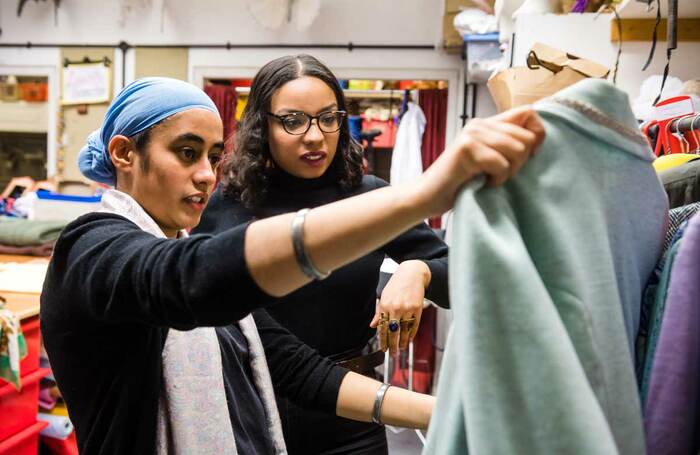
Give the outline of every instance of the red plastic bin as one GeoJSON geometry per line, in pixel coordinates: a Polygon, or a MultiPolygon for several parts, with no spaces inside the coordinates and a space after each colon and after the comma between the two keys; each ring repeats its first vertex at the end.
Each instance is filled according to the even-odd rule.
{"type": "Polygon", "coordinates": [[[25,338],[27,349],[27,355],[20,363],[20,376],[24,376],[34,372],[39,368],[39,359],[41,347],[40,324],[38,316],[36,317],[24,320],[21,325],[21,329],[25,338]]]}
{"type": "MultiPolygon", "coordinates": [[[[20,378],[34,372],[39,368],[39,358],[41,346],[40,327],[40,322],[38,316],[24,320],[21,324],[21,329],[23,333],[27,347],[27,356],[20,361],[20,378]]],[[[5,380],[0,379],[0,388],[8,384],[5,380]]]]}
{"type": "Polygon", "coordinates": [[[49,373],[50,369],[39,369],[31,373],[22,377],[22,386],[21,391],[17,391],[13,384],[6,384],[0,387],[0,415],[4,416],[0,422],[0,441],[2,441],[34,424],[36,421],[38,406],[38,398],[40,386],[40,379],[44,377],[49,373]]]}
{"type": "Polygon", "coordinates": [[[41,421],[35,421],[35,423],[6,439],[0,442],[0,455],[36,455],[38,452],[39,432],[49,424],[41,421]]]}

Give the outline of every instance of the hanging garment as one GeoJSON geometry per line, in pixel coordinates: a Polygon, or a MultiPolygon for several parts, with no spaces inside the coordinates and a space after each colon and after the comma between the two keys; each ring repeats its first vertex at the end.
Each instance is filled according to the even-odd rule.
{"type": "Polygon", "coordinates": [[[407,111],[399,125],[395,143],[392,155],[390,175],[390,184],[395,185],[403,182],[410,181],[422,175],[423,169],[421,155],[422,140],[426,124],[426,119],[424,114],[420,107],[413,103],[409,103],[407,111]]]}
{"type": "Polygon", "coordinates": [[[586,79],[535,105],[546,126],[547,137],[539,151],[514,178],[502,187],[479,189],[485,179],[469,184],[458,197],[454,217],[454,238],[450,254],[449,283],[454,319],[440,375],[437,402],[428,434],[426,454],[528,454],[551,453],[594,454],[641,454],[645,453],[640,407],[632,360],[632,346],[637,327],[642,290],[661,253],[667,213],[666,198],[651,164],[654,156],[637,127],[626,95],[604,80],[586,79]]]}
{"type": "Polygon", "coordinates": [[[677,253],[679,249],[684,232],[684,228],[680,227],[677,231],[669,248],[665,253],[649,279],[643,295],[639,329],[637,337],[637,350],[636,354],[637,362],[636,368],[642,406],[644,406],[647,397],[652,367],[664,315],[670,279],[677,253]]]}
{"type": "Polygon", "coordinates": [[[665,239],[664,250],[665,251],[670,247],[677,235],[680,228],[684,223],[692,218],[700,209],[700,202],[696,202],[679,207],[670,210],[669,215],[669,222],[665,239]]]}
{"type": "Polygon", "coordinates": [[[647,401],[645,407],[645,424],[648,452],[652,454],[681,454],[696,455],[700,449],[700,307],[699,303],[700,263],[700,217],[696,215],[689,222],[675,260],[671,275],[665,311],[657,348],[652,367],[647,401]]]}
{"type": "Polygon", "coordinates": [[[669,211],[669,221],[666,233],[662,256],[648,281],[643,294],[639,328],[636,343],[636,369],[637,379],[640,386],[640,393],[643,405],[646,399],[650,373],[654,352],[658,339],[658,334],[660,330],[669,278],[673,262],[678,249],[678,244],[683,234],[687,221],[695,215],[700,209],[700,202],[675,208],[669,211]]]}
{"type": "Polygon", "coordinates": [[[694,160],[667,170],[659,172],[659,177],[663,185],[668,197],[670,208],[674,208],[700,201],[700,160],[694,160]]]}
{"type": "MultiPolygon", "coordinates": [[[[159,401],[156,450],[158,454],[202,454],[215,452],[237,454],[224,388],[220,347],[215,330],[211,327],[200,327],[187,331],[169,330],[162,353],[163,385],[159,401]],[[206,407],[202,407],[196,397],[206,397],[206,407]],[[206,442],[201,440],[206,434],[206,442]],[[206,371],[201,370],[206,365],[206,371]]],[[[252,315],[248,315],[238,323],[248,343],[250,366],[268,421],[260,424],[268,426],[277,454],[286,453],[281,425],[265,355],[252,315]]],[[[103,194],[100,211],[125,217],[145,231],[157,237],[166,238],[161,229],[136,201],[126,194],[116,190],[110,190],[103,194]]]]}

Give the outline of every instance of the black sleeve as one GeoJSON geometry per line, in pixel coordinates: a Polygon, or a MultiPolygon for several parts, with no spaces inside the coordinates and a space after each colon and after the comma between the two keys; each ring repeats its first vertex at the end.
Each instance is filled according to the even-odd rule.
{"type": "Polygon", "coordinates": [[[79,314],[87,314],[89,320],[108,324],[117,323],[138,323],[184,330],[200,326],[227,325],[244,317],[254,309],[259,308],[274,300],[256,285],[249,273],[244,258],[244,238],[248,224],[242,225],[215,236],[198,235],[178,240],[158,238],[141,230],[134,224],[121,216],[101,213],[93,213],[80,218],[66,228],[57,243],[47,276],[52,277],[44,288],[63,300],[79,306],[79,314]]]}
{"type": "Polygon", "coordinates": [[[264,310],[256,310],[253,314],[264,348],[273,384],[276,392],[303,407],[328,412],[335,415],[339,389],[342,381],[349,370],[338,366],[301,341],[294,335],[283,327],[264,310]]]}
{"type": "MultiPolygon", "coordinates": [[[[421,260],[428,266],[431,272],[431,281],[426,291],[426,297],[442,308],[450,308],[448,285],[448,247],[432,230],[426,223],[420,223],[389,242],[381,250],[398,263],[408,260],[421,260]]],[[[373,184],[375,188],[389,186],[387,182],[375,177],[373,184]]]]}

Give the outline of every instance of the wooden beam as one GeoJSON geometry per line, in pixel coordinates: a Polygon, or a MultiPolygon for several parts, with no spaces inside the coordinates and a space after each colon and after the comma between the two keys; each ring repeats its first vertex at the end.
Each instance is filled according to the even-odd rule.
{"type": "MultiPolygon", "coordinates": [[[[622,38],[623,42],[634,41],[651,41],[655,22],[655,19],[622,19],[622,38]]],[[[700,18],[682,18],[678,20],[678,41],[693,42],[700,42],[700,18]]],[[[667,23],[666,19],[661,19],[657,33],[657,38],[660,42],[666,40],[667,23]]],[[[619,38],[617,21],[613,19],[611,22],[611,42],[617,42],[619,38]]]]}

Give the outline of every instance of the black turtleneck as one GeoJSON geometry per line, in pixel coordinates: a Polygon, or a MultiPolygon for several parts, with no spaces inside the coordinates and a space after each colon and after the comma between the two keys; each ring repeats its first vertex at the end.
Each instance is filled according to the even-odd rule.
{"type": "MultiPolygon", "coordinates": [[[[447,283],[447,247],[426,224],[421,223],[375,251],[335,271],[325,280],[311,283],[281,299],[266,309],[271,316],[302,341],[335,361],[358,356],[376,332],[368,326],[375,312],[376,291],[381,263],[387,255],[397,262],[413,259],[423,260],[431,269],[432,279],[425,296],[442,307],[449,307],[447,283]]],[[[386,186],[386,182],[373,176],[365,176],[358,187],[350,191],[345,191],[327,175],[318,179],[300,179],[280,171],[271,178],[268,193],[264,203],[253,209],[245,208],[238,199],[219,188],[214,194],[195,233],[218,233],[254,219],[260,219],[307,208],[312,208],[386,186]]],[[[320,424],[319,417],[286,403],[278,398],[289,453],[314,453],[342,446],[353,438],[352,432],[359,434],[374,424],[357,423],[350,430],[345,419],[334,416],[337,426],[320,424]]],[[[265,327],[260,329],[271,369],[275,369],[274,360],[286,348],[265,334],[265,327]]],[[[296,355],[287,348],[288,356],[296,355]]]]}

